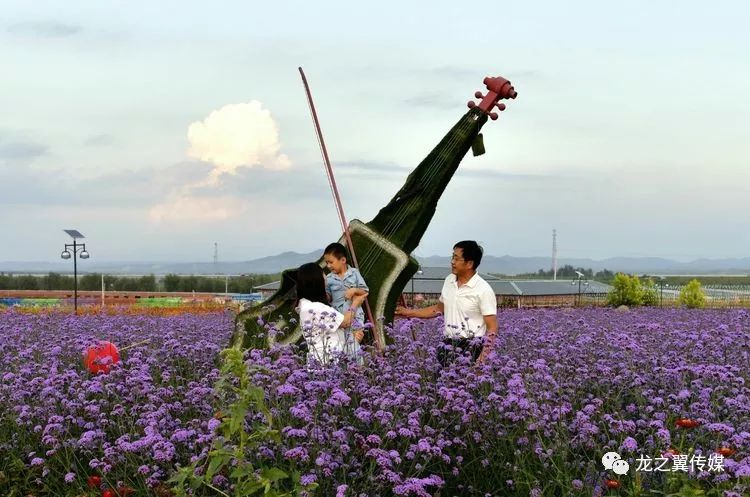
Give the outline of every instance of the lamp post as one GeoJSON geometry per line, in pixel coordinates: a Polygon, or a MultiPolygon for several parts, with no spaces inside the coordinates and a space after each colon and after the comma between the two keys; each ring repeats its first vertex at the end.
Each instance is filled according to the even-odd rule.
{"type": "Polygon", "coordinates": [[[666,283],[666,277],[665,279],[663,276],[659,278],[660,292],[660,307],[663,307],[663,290],[665,286],[668,287],[670,286],[666,283]]]}
{"type": "MultiPolygon", "coordinates": [[[[414,307],[415,300],[414,281],[414,275],[411,280],[411,307],[414,307]]],[[[423,272],[420,267],[417,271],[416,275],[421,275],[424,273],[423,272]]]]}
{"type": "Polygon", "coordinates": [[[89,259],[89,254],[86,250],[85,243],[78,243],[77,239],[83,239],[84,237],[78,230],[63,230],[74,239],[72,244],[65,244],[64,250],[61,254],[61,258],[65,260],[70,259],[72,256],[74,267],[74,313],[77,314],[77,258],[85,259],[89,259]],[[77,254],[80,250],[80,255],[77,254]]]}
{"type": "MultiPolygon", "coordinates": [[[[577,280],[571,281],[571,285],[578,283],[578,287],[577,306],[580,306],[581,304],[582,283],[585,276],[582,272],[576,270],[577,280]]],[[[588,287],[590,282],[586,281],[584,286],[588,287]]]]}

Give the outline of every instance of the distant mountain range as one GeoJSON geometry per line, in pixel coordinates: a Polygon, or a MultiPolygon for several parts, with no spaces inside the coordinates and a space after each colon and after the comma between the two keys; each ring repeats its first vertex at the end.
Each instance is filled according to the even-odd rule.
{"type": "MultiPolygon", "coordinates": [[[[97,262],[92,260],[80,261],[78,266],[81,273],[95,272],[111,274],[220,274],[277,273],[285,269],[297,267],[305,262],[316,261],[323,249],[307,253],[286,252],[276,255],[245,261],[211,263],[211,262],[97,262]]],[[[668,259],[652,257],[638,258],[617,257],[600,260],[586,259],[559,259],[558,268],[567,264],[576,267],[590,268],[596,271],[605,269],[630,273],[649,274],[750,274],[750,257],[725,259],[699,259],[688,262],[680,262],[668,259]]],[[[536,272],[540,269],[550,270],[551,262],[550,257],[531,257],[495,256],[485,255],[480,267],[482,272],[511,275],[536,272]]],[[[0,272],[27,273],[45,273],[49,272],[70,273],[72,269],[70,261],[53,263],[43,262],[0,262],[0,272]]],[[[419,260],[424,266],[439,267],[448,267],[450,263],[448,256],[431,256],[419,260]]]]}

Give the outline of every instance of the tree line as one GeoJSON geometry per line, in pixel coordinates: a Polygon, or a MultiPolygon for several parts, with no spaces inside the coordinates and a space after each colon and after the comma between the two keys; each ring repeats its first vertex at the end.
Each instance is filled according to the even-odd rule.
{"type": "MultiPolygon", "coordinates": [[[[607,304],[613,306],[653,306],[662,305],[661,296],[655,281],[648,277],[641,279],[636,275],[632,276],[621,273],[617,273],[612,283],[613,289],[608,295],[607,304]]],[[[693,279],[681,288],[678,298],[678,303],[688,308],[703,308],[706,303],[706,296],[701,284],[697,279],[693,279]]]]}
{"type": "MultiPolygon", "coordinates": [[[[222,293],[226,290],[230,293],[252,293],[255,286],[279,280],[280,274],[251,274],[235,276],[206,276],[167,274],[160,279],[152,274],[143,276],[126,276],[104,275],[104,283],[106,291],[179,292],[197,292],[222,293]]],[[[45,275],[19,275],[0,273],[0,290],[74,290],[74,277],[51,272],[45,275]]],[[[78,289],[84,291],[102,291],[102,273],[88,273],[78,277],[78,289]]]]}
{"type": "MultiPolygon", "coordinates": [[[[607,283],[614,279],[615,273],[607,269],[595,272],[591,268],[575,267],[571,265],[565,265],[557,269],[557,279],[578,279],[577,271],[582,273],[584,279],[600,281],[607,283]]],[[[523,273],[512,276],[502,275],[497,275],[509,279],[552,279],[555,271],[551,270],[540,269],[536,272],[528,273],[523,273]]]]}
{"type": "MultiPolygon", "coordinates": [[[[750,275],[691,275],[687,276],[681,275],[666,275],[662,277],[642,273],[639,277],[644,280],[652,279],[656,285],[684,286],[694,280],[698,281],[704,286],[731,286],[750,285],[750,275]]],[[[577,271],[583,273],[583,279],[594,280],[609,284],[614,283],[616,272],[606,269],[595,272],[590,268],[576,267],[569,265],[565,265],[557,269],[557,279],[578,279],[577,271]]],[[[503,275],[496,275],[508,279],[552,279],[554,275],[553,270],[540,269],[536,272],[518,274],[513,276],[503,275]]]]}

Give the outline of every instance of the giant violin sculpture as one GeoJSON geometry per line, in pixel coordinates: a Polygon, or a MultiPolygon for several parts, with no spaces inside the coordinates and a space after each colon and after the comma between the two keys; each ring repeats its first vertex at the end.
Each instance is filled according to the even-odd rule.
{"type": "MultiPolygon", "coordinates": [[[[501,77],[486,77],[483,82],[488,93],[475,92],[475,98],[482,100],[477,104],[471,100],[468,104],[469,109],[408,177],[405,183],[385,207],[368,224],[353,219],[341,241],[356,253],[356,263],[370,290],[368,301],[374,321],[372,329],[375,346],[381,347],[385,344],[384,323],[391,321],[398,301],[407,283],[419,268],[418,262],[409,254],[417,247],[435,212],[439,199],[466,153],[472,148],[475,156],[484,153],[482,137],[479,133],[488,118],[497,119],[496,109],[502,111],[506,106],[498,100],[516,98],[517,93],[509,81],[501,77]]],[[[294,306],[296,302],[295,280],[296,269],[283,271],[280,289],[266,301],[239,314],[236,319],[232,345],[241,349],[266,347],[274,341],[292,343],[300,340],[301,335],[294,306]],[[275,335],[270,337],[265,324],[274,323],[275,335]]],[[[318,262],[324,267],[322,257],[318,262]]]]}

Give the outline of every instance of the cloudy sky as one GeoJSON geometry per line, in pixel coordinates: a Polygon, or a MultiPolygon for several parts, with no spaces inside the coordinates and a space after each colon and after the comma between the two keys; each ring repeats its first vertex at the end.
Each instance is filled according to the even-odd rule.
{"type": "Polygon", "coordinates": [[[682,259],[750,256],[750,232],[745,221],[750,204],[750,63],[749,4],[740,1],[520,2],[497,4],[448,1],[355,3],[350,2],[34,1],[4,1],[0,22],[0,261],[56,261],[67,238],[62,229],[76,228],[86,235],[89,251],[99,261],[147,260],[210,261],[217,241],[221,260],[244,260],[287,251],[309,252],[339,237],[340,231],[297,69],[301,65],[308,75],[348,217],[369,221],[392,196],[412,170],[466,110],[466,104],[488,74],[509,78],[520,93],[498,120],[483,129],[487,154],[478,158],[468,155],[445,192],[417,255],[449,254],[454,240],[477,238],[491,255],[549,256],[552,228],[558,229],[559,257],[660,256],[682,259]]]}

